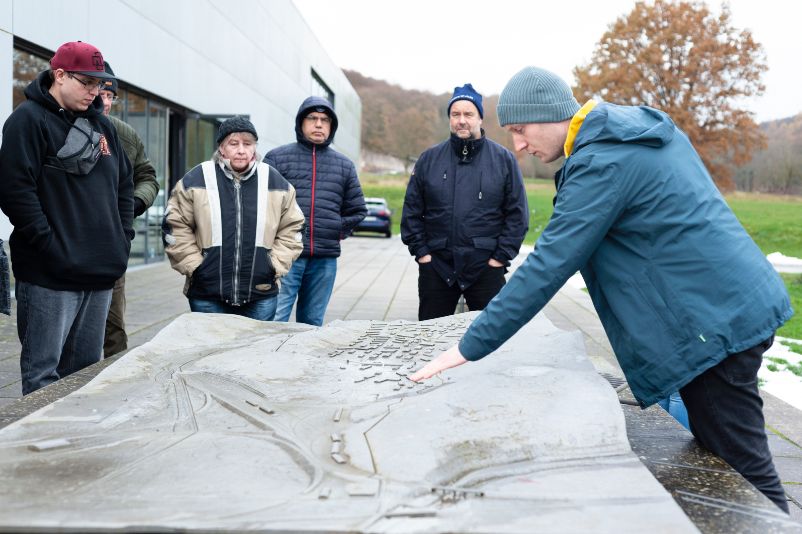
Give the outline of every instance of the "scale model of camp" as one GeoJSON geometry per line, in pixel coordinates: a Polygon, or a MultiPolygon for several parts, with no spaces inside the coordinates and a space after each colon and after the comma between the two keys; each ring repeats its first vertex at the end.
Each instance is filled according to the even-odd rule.
{"type": "Polygon", "coordinates": [[[457,340],[475,315],[465,314],[422,323],[359,321],[334,322],[320,328],[294,324],[262,323],[234,316],[188,314],[181,316],[149,342],[122,357],[83,388],[0,431],[0,530],[245,530],[305,532],[695,532],[694,526],[633,454],[626,439],[624,418],[614,391],[588,361],[580,333],[560,331],[540,315],[493,355],[417,385],[405,377],[457,340]]]}

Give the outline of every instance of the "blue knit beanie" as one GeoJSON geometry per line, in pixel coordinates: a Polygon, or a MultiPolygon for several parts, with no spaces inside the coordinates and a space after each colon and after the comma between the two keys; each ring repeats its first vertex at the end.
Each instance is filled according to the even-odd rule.
{"type": "Polygon", "coordinates": [[[571,118],[580,108],[569,86],[560,78],[552,72],[536,67],[526,67],[511,78],[502,91],[498,101],[497,112],[501,127],[511,124],[542,123],[560,122],[571,118]]]}
{"type": "Polygon", "coordinates": [[[483,119],[482,95],[475,91],[471,84],[469,83],[459,87],[455,87],[453,95],[448,104],[447,113],[450,117],[450,109],[453,103],[459,100],[467,100],[473,103],[477,108],[481,119],[483,119]]]}

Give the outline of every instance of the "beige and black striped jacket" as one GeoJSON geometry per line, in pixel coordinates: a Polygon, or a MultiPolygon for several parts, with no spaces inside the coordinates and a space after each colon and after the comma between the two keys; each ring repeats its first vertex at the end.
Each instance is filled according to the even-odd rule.
{"type": "Polygon", "coordinates": [[[303,215],[295,200],[295,190],[275,169],[263,163],[256,163],[247,171],[241,174],[234,173],[216,153],[214,158],[191,169],[176,185],[169,200],[163,223],[165,250],[173,268],[188,278],[183,292],[190,298],[213,299],[232,305],[242,305],[254,300],[275,296],[280,278],[286,274],[303,249],[302,241],[303,215]]]}

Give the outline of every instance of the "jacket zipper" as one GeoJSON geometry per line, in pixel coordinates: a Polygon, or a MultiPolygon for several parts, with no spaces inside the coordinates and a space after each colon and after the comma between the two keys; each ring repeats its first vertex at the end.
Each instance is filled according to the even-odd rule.
{"type": "Polygon", "coordinates": [[[241,183],[235,180],[234,184],[236,195],[236,230],[235,249],[233,289],[233,300],[232,305],[236,306],[240,305],[239,298],[239,273],[241,260],[242,220],[241,183]]]}
{"type": "Polygon", "coordinates": [[[311,197],[310,220],[310,256],[314,256],[314,228],[315,206],[316,173],[316,147],[312,146],[312,178],[311,197]]]}

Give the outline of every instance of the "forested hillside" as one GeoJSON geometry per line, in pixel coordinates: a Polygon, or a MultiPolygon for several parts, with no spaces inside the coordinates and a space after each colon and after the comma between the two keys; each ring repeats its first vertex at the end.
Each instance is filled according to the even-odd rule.
{"type": "MultiPolygon", "coordinates": [[[[446,108],[452,93],[435,94],[416,90],[406,90],[399,86],[365,76],[357,72],[346,70],[344,72],[362,100],[362,150],[393,156],[406,163],[408,171],[421,152],[427,148],[448,138],[449,128],[446,108]]],[[[511,149],[511,137],[499,126],[496,111],[498,95],[483,95],[484,120],[483,124],[487,137],[511,149]]],[[[518,157],[525,175],[551,178],[556,167],[543,165],[525,154],[518,157]]],[[[471,82],[469,80],[455,80],[455,86],[471,82]]],[[[481,87],[475,88],[481,92],[481,87]]]]}
{"type": "MultiPolygon", "coordinates": [[[[351,71],[345,70],[346,75],[362,100],[362,148],[375,153],[393,156],[406,163],[408,172],[421,151],[448,138],[449,130],[446,108],[451,93],[437,95],[424,91],[410,90],[351,71]]],[[[789,118],[763,123],[759,126],[767,139],[767,148],[756,151],[751,162],[739,168],[734,176],[738,190],[788,194],[802,194],[802,114],[789,118]]],[[[511,137],[499,126],[496,111],[498,95],[483,95],[484,118],[483,127],[488,137],[512,150],[511,137]]],[[[524,176],[550,179],[562,160],[550,165],[543,165],[537,159],[524,154],[517,154],[524,176]]],[[[461,85],[471,80],[455,80],[455,85],[461,85]]]]}
{"type": "Polygon", "coordinates": [[[798,195],[802,194],[802,113],[792,117],[763,123],[760,126],[767,139],[767,147],[763,150],[756,153],[751,162],[741,167],[736,174],[736,185],[739,190],[798,195]]]}

